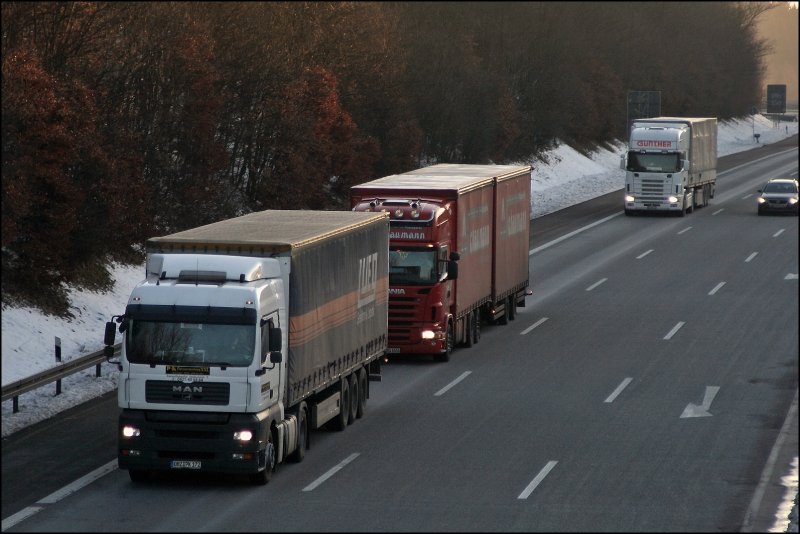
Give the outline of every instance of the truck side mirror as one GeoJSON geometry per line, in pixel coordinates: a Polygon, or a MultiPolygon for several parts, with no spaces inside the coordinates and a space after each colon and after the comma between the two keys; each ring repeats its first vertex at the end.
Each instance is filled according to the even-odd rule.
{"type": "Polygon", "coordinates": [[[460,258],[460,254],[457,252],[450,252],[449,257],[450,260],[453,261],[458,261],[460,258]]]}
{"type": "Polygon", "coordinates": [[[458,263],[454,260],[448,261],[447,270],[448,278],[455,281],[458,277],[458,263]]]}
{"type": "Polygon", "coordinates": [[[282,332],[280,327],[269,327],[269,348],[270,352],[278,352],[281,350],[282,342],[282,332]]]}
{"type": "Polygon", "coordinates": [[[115,341],[116,328],[116,324],[114,321],[106,322],[105,328],[104,339],[104,344],[108,346],[114,345],[115,341]]]}
{"type": "Polygon", "coordinates": [[[627,170],[627,154],[621,154],[620,157],[620,169],[623,170],[627,170]]]}
{"type": "Polygon", "coordinates": [[[282,362],[282,353],[279,351],[274,351],[270,352],[270,362],[273,364],[277,364],[282,362]]]}
{"type": "Polygon", "coordinates": [[[689,169],[690,165],[690,161],[688,160],[681,160],[681,166],[682,164],[681,170],[688,169],[689,169]]]}

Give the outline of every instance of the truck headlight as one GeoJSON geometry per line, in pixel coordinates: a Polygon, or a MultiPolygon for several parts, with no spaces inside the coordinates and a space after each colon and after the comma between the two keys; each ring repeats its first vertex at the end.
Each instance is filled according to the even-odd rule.
{"type": "Polygon", "coordinates": [[[669,196],[668,198],[668,202],[672,204],[676,203],[678,202],[678,198],[675,196],[669,196]]]}
{"type": "Polygon", "coordinates": [[[434,339],[435,335],[435,333],[431,330],[422,330],[421,335],[422,339],[428,340],[430,339],[434,339]]]}
{"type": "Polygon", "coordinates": [[[635,201],[635,197],[631,195],[625,195],[625,199],[624,197],[625,202],[630,203],[631,203],[635,201]]]}
{"type": "Polygon", "coordinates": [[[252,430],[241,430],[233,433],[235,434],[233,436],[235,441],[247,442],[251,440],[253,436],[252,430]]]}
{"type": "Polygon", "coordinates": [[[121,431],[123,437],[128,438],[139,437],[141,433],[140,429],[131,425],[123,426],[121,431]]]}

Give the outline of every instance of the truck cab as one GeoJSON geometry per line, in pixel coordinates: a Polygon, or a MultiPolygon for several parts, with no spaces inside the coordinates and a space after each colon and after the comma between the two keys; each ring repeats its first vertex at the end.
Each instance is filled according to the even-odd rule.
{"type": "Polygon", "coordinates": [[[454,343],[451,330],[447,326],[452,323],[451,306],[454,293],[452,286],[457,277],[457,262],[459,255],[452,247],[452,208],[449,202],[438,199],[395,199],[369,198],[361,200],[354,205],[353,211],[367,211],[386,212],[390,215],[389,269],[389,332],[388,353],[445,353],[451,350],[454,343]]]}

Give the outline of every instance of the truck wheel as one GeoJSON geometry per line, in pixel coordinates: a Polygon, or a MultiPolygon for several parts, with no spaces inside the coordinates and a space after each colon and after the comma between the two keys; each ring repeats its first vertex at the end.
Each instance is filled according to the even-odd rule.
{"type": "Polygon", "coordinates": [[[350,402],[348,420],[348,425],[352,425],[355,421],[357,417],[358,405],[359,401],[360,391],[358,380],[356,373],[354,372],[349,376],[350,402]]]}
{"type": "Polygon", "coordinates": [[[366,410],[368,381],[366,369],[363,368],[357,372],[359,387],[358,404],[356,414],[356,418],[362,418],[366,410]]]}
{"type": "Polygon", "coordinates": [[[435,355],[434,358],[437,362],[447,362],[450,360],[450,356],[453,350],[454,346],[455,339],[454,326],[452,322],[449,322],[446,334],[445,352],[440,354],[435,355]]]}
{"type": "Polygon", "coordinates": [[[509,297],[508,308],[508,310],[509,320],[515,320],[516,316],[516,300],[513,295],[509,297]]]}
{"type": "Polygon", "coordinates": [[[467,348],[472,347],[474,344],[473,330],[474,331],[475,312],[473,310],[465,319],[465,330],[464,343],[467,348]]]}
{"type": "Polygon", "coordinates": [[[129,472],[129,476],[132,482],[136,483],[140,483],[147,482],[150,477],[150,472],[146,470],[140,470],[131,469],[129,472]]]}
{"type": "Polygon", "coordinates": [[[340,378],[340,408],[339,413],[332,421],[334,430],[343,431],[346,427],[349,420],[350,402],[349,380],[345,377],[340,378]]]}
{"type": "Polygon", "coordinates": [[[271,480],[276,468],[276,453],[275,448],[276,436],[274,431],[270,431],[268,441],[265,450],[261,453],[264,457],[265,468],[258,472],[250,475],[250,479],[253,484],[260,485],[265,485],[271,480]]]}
{"type": "Polygon", "coordinates": [[[298,421],[297,419],[298,431],[296,450],[290,455],[290,460],[295,463],[300,463],[304,458],[307,445],[308,433],[308,421],[305,403],[303,403],[298,412],[298,421]]]}

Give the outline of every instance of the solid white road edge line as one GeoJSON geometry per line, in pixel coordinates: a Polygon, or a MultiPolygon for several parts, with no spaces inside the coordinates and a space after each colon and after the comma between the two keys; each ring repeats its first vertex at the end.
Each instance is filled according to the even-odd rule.
{"type": "Polygon", "coordinates": [[[623,214],[624,212],[620,211],[620,212],[613,214],[588,225],[571,232],[545,244],[535,248],[529,251],[529,256],[546,249],[562,241],[572,237],[586,230],[587,230],[623,214]]]}
{"type": "MultiPolygon", "coordinates": [[[[111,472],[117,469],[118,463],[117,459],[115,459],[98,468],[86,475],[43,498],[35,503],[39,505],[53,504],[73,493],[78,491],[89,484],[111,472]]],[[[2,531],[12,527],[45,508],[42,506],[30,506],[13,515],[8,518],[2,520],[2,531]]]]}
{"type": "Polygon", "coordinates": [[[361,453],[353,453],[337,465],[332,468],[327,472],[303,489],[302,491],[306,492],[311,491],[355,459],[361,453]]]}
{"type": "Polygon", "coordinates": [[[518,497],[518,499],[523,500],[528,498],[528,497],[547,475],[555,466],[559,462],[551,460],[546,465],[537,475],[527,487],[523,491],[518,497]]]}
{"type": "Polygon", "coordinates": [[[470,371],[466,371],[460,375],[460,376],[444,387],[435,393],[434,396],[440,396],[465,378],[472,372],[470,371]]]}

